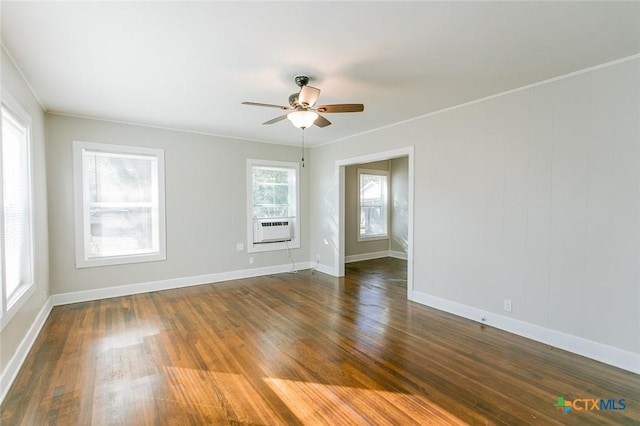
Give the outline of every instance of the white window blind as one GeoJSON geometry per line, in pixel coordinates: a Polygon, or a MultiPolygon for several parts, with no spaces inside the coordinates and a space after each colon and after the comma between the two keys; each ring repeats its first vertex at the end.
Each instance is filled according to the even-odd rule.
{"type": "Polygon", "coordinates": [[[3,232],[4,277],[5,297],[9,308],[22,290],[32,284],[33,275],[32,270],[32,239],[30,159],[28,126],[3,106],[2,111],[2,164],[3,210],[4,215],[3,232]]]}

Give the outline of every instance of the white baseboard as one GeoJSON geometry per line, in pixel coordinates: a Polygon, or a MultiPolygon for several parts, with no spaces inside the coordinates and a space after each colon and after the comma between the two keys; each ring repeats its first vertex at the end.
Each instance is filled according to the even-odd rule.
{"type": "Polygon", "coordinates": [[[345,263],[349,263],[367,260],[389,257],[389,251],[378,251],[380,252],[375,252],[359,254],[355,255],[345,256],[345,263]]]}
{"type": "Polygon", "coordinates": [[[311,262],[301,262],[294,265],[288,264],[225,272],[202,275],[141,283],[76,292],[64,293],[52,295],[51,298],[54,306],[102,299],[172,289],[219,282],[267,275],[290,272],[293,270],[300,270],[309,269],[313,266],[311,262]]]}
{"type": "Polygon", "coordinates": [[[398,251],[388,250],[387,251],[383,251],[367,253],[345,256],[345,263],[349,263],[361,261],[381,258],[390,257],[407,260],[408,256],[407,253],[398,251]]]}
{"type": "Polygon", "coordinates": [[[314,265],[313,269],[317,271],[334,277],[338,277],[338,273],[337,268],[333,267],[331,267],[321,264],[316,264],[318,265],[314,265]]]}
{"type": "Polygon", "coordinates": [[[640,354],[635,353],[583,338],[504,316],[416,291],[409,295],[410,300],[432,307],[436,309],[462,317],[506,331],[586,357],[635,373],[640,375],[640,354]]]}
{"type": "Polygon", "coordinates": [[[405,252],[404,252],[389,250],[388,255],[389,257],[406,260],[408,259],[408,254],[405,252]]]}
{"type": "MultiPolygon", "coordinates": [[[[360,254],[355,255],[345,256],[345,263],[350,263],[381,258],[390,257],[406,260],[408,259],[407,253],[396,251],[383,251],[360,254]]],[[[315,266],[314,265],[314,269],[320,272],[336,277],[338,277],[338,268],[326,266],[326,265],[319,264],[315,266]]]]}
{"type": "Polygon", "coordinates": [[[0,375],[0,403],[2,403],[8,392],[34,343],[38,336],[50,313],[53,306],[51,296],[43,306],[25,336],[20,343],[16,351],[0,375]]]}

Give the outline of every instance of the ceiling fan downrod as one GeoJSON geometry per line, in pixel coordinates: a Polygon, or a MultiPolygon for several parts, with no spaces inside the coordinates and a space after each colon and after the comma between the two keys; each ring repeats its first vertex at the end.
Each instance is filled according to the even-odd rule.
{"type": "Polygon", "coordinates": [[[294,78],[294,80],[297,86],[301,88],[307,85],[310,79],[308,76],[302,75],[296,75],[294,78]]]}

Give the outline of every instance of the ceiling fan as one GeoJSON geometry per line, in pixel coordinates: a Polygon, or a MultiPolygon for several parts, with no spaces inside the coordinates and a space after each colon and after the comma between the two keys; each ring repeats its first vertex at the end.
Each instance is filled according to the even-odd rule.
{"type": "Polygon", "coordinates": [[[336,104],[315,106],[321,90],[307,85],[310,80],[308,76],[302,75],[298,75],[294,77],[295,84],[300,88],[299,92],[289,95],[289,105],[285,106],[270,104],[251,102],[241,102],[245,105],[276,108],[290,112],[284,115],[279,116],[263,123],[264,125],[273,124],[288,118],[292,122],[295,127],[304,129],[314,124],[319,127],[325,127],[331,124],[331,122],[318,113],[336,113],[361,112],[365,109],[363,104],[336,104]]]}

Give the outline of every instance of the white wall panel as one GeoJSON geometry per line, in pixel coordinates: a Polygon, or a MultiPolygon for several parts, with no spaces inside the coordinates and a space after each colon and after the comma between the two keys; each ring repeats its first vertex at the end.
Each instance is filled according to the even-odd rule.
{"type": "Polygon", "coordinates": [[[548,325],[549,299],[552,295],[550,281],[550,258],[549,254],[551,221],[552,160],[553,152],[553,111],[549,101],[552,97],[552,86],[547,85],[534,88],[529,91],[529,104],[528,113],[529,117],[526,173],[527,177],[526,220],[526,236],[524,275],[524,300],[520,301],[516,300],[515,313],[518,313],[518,304],[524,304],[523,320],[541,325],[548,325]]]}
{"type": "Polygon", "coordinates": [[[586,277],[586,236],[588,173],[588,151],[590,142],[589,123],[591,94],[590,87],[591,73],[551,84],[554,88],[552,107],[554,111],[553,122],[552,214],[551,231],[551,283],[553,294],[549,301],[549,326],[554,329],[577,335],[583,335],[583,318],[586,313],[584,307],[584,285],[586,277]]]}
{"type": "MultiPolygon", "coordinates": [[[[590,127],[588,178],[586,249],[585,281],[583,291],[585,307],[592,312],[615,311],[611,293],[603,290],[607,288],[612,278],[611,263],[612,248],[611,233],[612,217],[614,206],[614,197],[613,178],[615,171],[615,138],[616,106],[620,94],[610,68],[599,74],[592,82],[591,93],[596,102],[592,103],[589,122],[584,123],[590,127]]],[[[590,332],[598,339],[608,341],[608,325],[606,321],[597,321],[598,315],[591,315],[586,318],[590,332]]]]}
{"type": "Polygon", "coordinates": [[[606,343],[624,342],[624,347],[640,354],[640,275],[638,269],[640,265],[640,187],[639,183],[640,165],[640,62],[635,62],[629,66],[609,69],[601,78],[608,80],[602,83],[610,87],[614,114],[614,126],[610,130],[609,141],[613,155],[611,210],[610,232],[611,252],[609,268],[611,272],[611,279],[596,289],[608,303],[607,318],[594,318],[600,327],[606,327],[606,343]]]}

